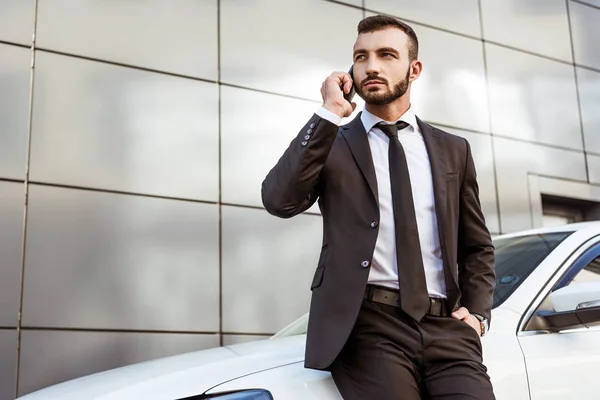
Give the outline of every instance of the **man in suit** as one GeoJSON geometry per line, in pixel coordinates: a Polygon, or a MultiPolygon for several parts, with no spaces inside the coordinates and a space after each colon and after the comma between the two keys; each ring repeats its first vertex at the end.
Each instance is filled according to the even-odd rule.
{"type": "Polygon", "coordinates": [[[482,359],[481,337],[489,326],[495,281],[494,250],[481,208],[475,169],[469,143],[464,139],[428,125],[418,118],[410,102],[411,84],[421,73],[416,34],[409,26],[392,17],[374,16],[360,21],[353,51],[353,73],[335,72],[324,81],[321,90],[323,104],[308,121],[264,180],[262,187],[263,204],[270,214],[288,219],[305,211],[318,200],[323,220],[323,244],[313,281],[305,363],[307,368],[331,371],[333,379],[344,399],[494,399],[493,389],[482,359]],[[354,120],[340,128],[341,118],[350,116],[357,105],[344,99],[354,85],[357,94],[365,100],[366,107],[354,120]]]}

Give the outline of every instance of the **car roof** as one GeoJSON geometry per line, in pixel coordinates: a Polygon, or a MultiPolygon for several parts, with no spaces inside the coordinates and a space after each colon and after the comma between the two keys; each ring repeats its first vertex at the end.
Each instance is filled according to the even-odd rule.
{"type": "Polygon", "coordinates": [[[514,237],[559,232],[574,232],[585,231],[590,236],[594,236],[600,234],[600,221],[588,221],[584,222],[580,222],[568,224],[560,226],[537,228],[494,236],[494,239],[502,239],[512,237],[514,237]]]}

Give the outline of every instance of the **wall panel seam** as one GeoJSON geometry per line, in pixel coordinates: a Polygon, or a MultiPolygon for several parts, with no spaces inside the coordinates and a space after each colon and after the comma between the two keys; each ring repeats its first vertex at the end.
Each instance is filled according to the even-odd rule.
{"type": "Polygon", "coordinates": [[[15,399],[19,395],[20,364],[22,341],[22,319],[24,292],[24,286],[27,231],[28,219],[29,191],[29,183],[31,144],[33,109],[33,102],[35,78],[36,33],[38,10],[38,0],[35,0],[33,12],[33,29],[32,33],[30,74],[28,126],[26,148],[25,176],[24,183],[23,225],[21,241],[21,258],[20,279],[19,300],[17,326],[17,343],[15,369],[14,391],[15,399]]]}
{"type": "Polygon", "coordinates": [[[498,179],[497,167],[495,149],[495,145],[492,122],[492,112],[489,81],[486,49],[486,45],[484,39],[484,27],[482,7],[481,0],[478,0],[478,6],[480,26],[480,34],[482,38],[481,42],[482,54],[483,55],[484,77],[486,84],[486,97],[488,112],[488,127],[491,133],[492,138],[491,142],[492,160],[495,194],[495,201],[499,232],[502,232],[502,223],[500,201],[498,179]]]}
{"type": "MultiPolygon", "coordinates": [[[[580,132],[581,136],[583,151],[586,160],[585,164],[586,174],[587,181],[590,182],[590,176],[586,153],[586,148],[584,130],[582,116],[581,106],[581,102],[578,78],[577,69],[574,63],[573,72],[575,81],[575,85],[578,111],[580,132]]],[[[569,41],[571,48],[571,52],[573,61],[575,62],[575,54],[573,38],[571,19],[570,12],[569,0],[565,0],[565,4],[567,13],[567,17],[569,29],[569,41]]]]}
{"type": "Polygon", "coordinates": [[[218,90],[218,180],[218,233],[218,288],[219,292],[218,299],[219,337],[219,346],[223,346],[223,269],[223,235],[222,231],[223,227],[223,216],[222,211],[223,207],[222,200],[222,114],[222,95],[221,72],[221,0],[217,0],[217,68],[218,90]]]}

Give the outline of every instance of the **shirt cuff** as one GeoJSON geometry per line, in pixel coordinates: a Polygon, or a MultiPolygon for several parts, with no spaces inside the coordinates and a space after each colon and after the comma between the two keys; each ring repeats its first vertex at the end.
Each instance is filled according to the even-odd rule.
{"type": "Polygon", "coordinates": [[[342,120],[342,118],[323,107],[321,106],[316,112],[317,115],[322,118],[327,120],[332,123],[339,126],[342,120]]]}
{"type": "Polygon", "coordinates": [[[473,315],[480,321],[482,321],[486,318],[480,314],[476,313],[470,313],[473,315]]]}

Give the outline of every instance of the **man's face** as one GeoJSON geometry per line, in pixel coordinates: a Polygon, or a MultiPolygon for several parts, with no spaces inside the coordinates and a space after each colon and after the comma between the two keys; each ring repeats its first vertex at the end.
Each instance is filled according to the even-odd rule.
{"type": "Polygon", "coordinates": [[[408,51],[409,38],[405,33],[396,28],[388,28],[380,31],[359,34],[354,46],[354,70],[353,74],[357,93],[367,104],[380,105],[387,104],[403,96],[408,89],[409,84],[410,66],[408,51]]]}

